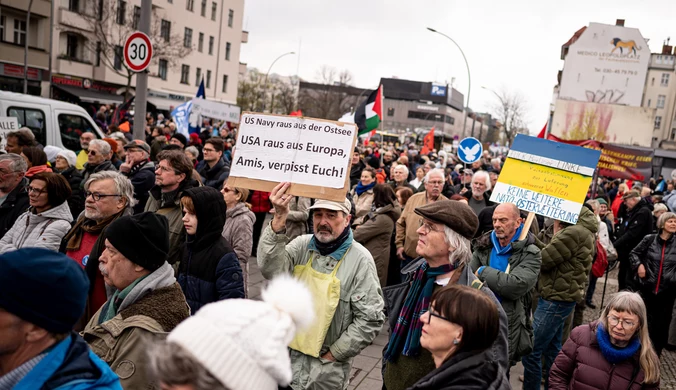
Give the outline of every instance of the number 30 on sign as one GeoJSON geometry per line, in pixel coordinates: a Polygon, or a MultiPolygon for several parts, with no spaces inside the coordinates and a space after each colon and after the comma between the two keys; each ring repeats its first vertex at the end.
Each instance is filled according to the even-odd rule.
{"type": "Polygon", "coordinates": [[[128,68],[135,72],[141,72],[149,66],[152,58],[152,51],[153,51],[151,42],[149,38],[146,34],[137,31],[131,34],[126,40],[123,51],[124,62],[128,68]]]}

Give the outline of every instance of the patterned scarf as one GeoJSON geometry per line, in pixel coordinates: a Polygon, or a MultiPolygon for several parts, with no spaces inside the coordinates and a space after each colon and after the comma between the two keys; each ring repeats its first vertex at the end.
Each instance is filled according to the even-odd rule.
{"type": "Polygon", "coordinates": [[[434,285],[436,277],[450,272],[456,269],[459,263],[453,264],[447,264],[439,267],[429,268],[428,262],[424,262],[422,266],[418,269],[413,277],[412,283],[394,329],[387,349],[384,356],[388,361],[393,362],[401,353],[405,356],[417,356],[420,349],[420,339],[423,325],[419,318],[429,309],[430,302],[434,289],[434,285]]]}

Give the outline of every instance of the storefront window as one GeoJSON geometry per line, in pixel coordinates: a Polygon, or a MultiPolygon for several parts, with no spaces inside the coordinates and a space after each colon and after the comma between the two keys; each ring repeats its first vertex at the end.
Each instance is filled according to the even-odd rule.
{"type": "Polygon", "coordinates": [[[62,143],[65,148],[70,150],[77,151],[81,149],[80,142],[80,135],[85,132],[91,132],[97,134],[88,121],[82,116],[74,114],[59,114],[58,119],[62,143]]]}
{"type": "Polygon", "coordinates": [[[7,115],[18,119],[19,125],[21,127],[27,127],[31,129],[35,137],[36,141],[43,145],[46,145],[45,115],[43,111],[36,109],[21,107],[9,107],[7,110],[7,115]]]}

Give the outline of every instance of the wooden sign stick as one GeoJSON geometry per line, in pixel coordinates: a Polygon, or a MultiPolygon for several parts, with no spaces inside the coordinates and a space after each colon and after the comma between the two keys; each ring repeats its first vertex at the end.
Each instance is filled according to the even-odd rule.
{"type": "Polygon", "coordinates": [[[524,223],[524,226],[520,234],[519,241],[526,239],[527,235],[529,231],[534,218],[535,218],[535,213],[531,212],[530,211],[524,223]]]}

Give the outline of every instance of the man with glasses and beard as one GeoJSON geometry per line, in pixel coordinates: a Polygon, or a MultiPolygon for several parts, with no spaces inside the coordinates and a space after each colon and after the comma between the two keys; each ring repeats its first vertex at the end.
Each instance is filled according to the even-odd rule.
{"type": "Polygon", "coordinates": [[[84,164],[82,185],[84,189],[84,184],[92,174],[104,171],[117,171],[117,170],[110,160],[111,152],[111,147],[108,142],[101,140],[94,140],[89,143],[88,156],[88,161],[84,164]]]}
{"type": "Polygon", "coordinates": [[[29,205],[29,199],[27,191],[25,189],[28,184],[25,174],[27,170],[27,163],[22,157],[16,154],[11,153],[9,154],[0,155],[0,237],[1,239],[13,225],[20,215],[28,209],[29,205]]]}
{"type": "Polygon", "coordinates": [[[347,388],[353,358],[372,342],[380,330],[384,321],[382,292],[373,257],[362,245],[354,241],[351,229],[350,202],[346,199],[342,202],[319,200],[309,209],[313,214],[314,234],[301,235],[289,243],[286,234],[286,221],[292,196],[286,193],[291,183],[280,183],[271,191],[270,200],[276,210],[271,224],[265,228],[258,245],[258,264],[264,277],[268,280],[279,274],[291,273],[309,288],[313,296],[316,320],[311,328],[298,334],[290,344],[293,378],[290,387],[294,390],[330,390],[347,388]]]}

